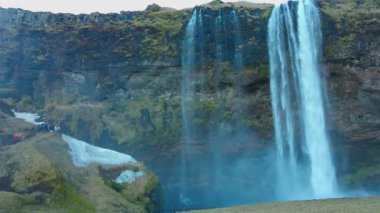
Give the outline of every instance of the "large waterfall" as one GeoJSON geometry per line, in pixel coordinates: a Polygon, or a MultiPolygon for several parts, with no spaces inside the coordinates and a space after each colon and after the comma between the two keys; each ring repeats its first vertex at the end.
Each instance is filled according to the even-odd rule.
{"type": "Polygon", "coordinates": [[[276,6],[273,10],[269,23],[268,43],[270,58],[271,73],[270,77],[273,113],[275,128],[275,135],[277,150],[278,192],[283,199],[320,198],[336,196],[336,181],[335,170],[330,149],[329,138],[326,127],[324,103],[325,97],[323,78],[321,76],[321,37],[319,12],[313,0],[301,0],[297,2],[290,2],[276,6]]]}

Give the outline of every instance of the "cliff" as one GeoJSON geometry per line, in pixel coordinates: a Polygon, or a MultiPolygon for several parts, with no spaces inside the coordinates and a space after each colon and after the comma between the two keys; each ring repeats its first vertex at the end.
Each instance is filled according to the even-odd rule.
{"type": "MultiPolygon", "coordinates": [[[[179,141],[180,129],[180,111],[181,47],[184,29],[192,10],[176,11],[164,9],[142,12],[130,19],[124,17],[129,13],[116,15],[102,15],[98,14],[75,16],[67,14],[32,13],[27,11],[2,9],[0,17],[3,17],[2,34],[1,79],[2,87],[0,93],[1,98],[14,98],[10,102],[25,110],[35,108],[57,123],[61,123],[63,129],[81,138],[88,138],[94,141],[107,137],[120,144],[137,144],[142,142],[157,143],[175,143],[179,141]],[[141,123],[142,118],[141,109],[149,109],[150,119],[155,126],[141,123]],[[103,22],[95,21],[102,17],[103,22]]],[[[219,8],[228,12],[234,7],[239,13],[243,34],[244,62],[247,67],[245,71],[247,80],[244,84],[250,98],[249,105],[256,109],[245,123],[263,129],[271,129],[270,110],[267,106],[269,99],[267,90],[263,96],[257,89],[261,81],[267,88],[267,76],[266,25],[270,10],[270,5],[222,5],[202,6],[207,24],[205,39],[206,49],[213,50],[214,40],[213,16],[218,13],[219,8]],[[261,100],[254,100],[257,95],[261,100]]],[[[203,69],[209,70],[206,77],[213,81],[212,69],[214,52],[210,51],[205,53],[207,63],[203,69]]],[[[199,110],[203,112],[202,107],[208,104],[211,108],[205,112],[205,120],[199,122],[204,124],[215,104],[206,100],[197,103],[199,110]]],[[[227,49],[223,60],[228,61],[233,57],[234,49],[227,49]]],[[[230,119],[232,102],[225,110],[226,119],[230,119]]],[[[232,76],[226,76],[223,84],[227,86],[232,84],[232,76]]],[[[209,99],[216,91],[212,89],[202,93],[209,99]]],[[[231,35],[227,35],[226,41],[231,42],[231,35]]]]}
{"type": "MultiPolygon", "coordinates": [[[[125,12],[118,14],[97,14],[83,15],[36,13],[15,9],[0,9],[0,97],[4,103],[25,111],[38,111],[50,121],[60,124],[63,131],[103,146],[112,147],[122,150],[128,148],[136,150],[157,147],[167,155],[177,153],[181,134],[180,90],[182,41],[187,23],[191,16],[192,10],[177,11],[165,8],[153,7],[143,12],[125,12]]],[[[217,111],[225,132],[232,134],[242,128],[237,122],[260,138],[255,142],[259,147],[271,140],[273,133],[268,73],[267,24],[272,5],[243,3],[229,4],[215,2],[201,7],[204,19],[204,63],[198,67],[198,76],[208,83],[205,88],[201,81],[196,84],[198,98],[195,103],[196,125],[200,135],[219,125],[207,122],[217,111]],[[237,113],[233,91],[234,78],[232,62],[236,49],[231,48],[232,34],[226,34],[222,44],[225,48],[222,58],[222,72],[220,82],[216,83],[214,70],[215,58],[214,17],[220,13],[226,15],[233,9],[238,15],[242,31],[242,43],[239,47],[242,51],[244,68],[242,82],[244,115],[237,113]],[[216,102],[214,98],[219,88],[223,104],[216,102]]],[[[380,41],[378,35],[380,31],[380,13],[377,1],[342,1],[322,0],[320,4],[322,17],[324,41],[324,60],[329,100],[330,130],[337,156],[346,153],[353,165],[341,167],[343,173],[360,175],[360,168],[380,164],[380,159],[375,156],[380,138],[380,112],[378,107],[380,100],[380,41]]],[[[335,159],[341,165],[349,164],[346,159],[335,159]]],[[[380,173],[376,171],[370,174],[372,178],[380,173]]],[[[354,183],[358,178],[347,177],[354,183]]]]}
{"type": "Polygon", "coordinates": [[[340,168],[346,173],[352,173],[356,175],[347,177],[349,184],[366,188],[378,189],[379,187],[375,180],[379,175],[379,170],[375,168],[380,162],[378,158],[374,157],[379,151],[378,145],[380,137],[379,126],[380,122],[379,115],[380,94],[379,92],[380,80],[379,76],[380,72],[380,40],[377,36],[380,32],[380,4],[376,1],[321,1],[322,8],[324,45],[324,55],[329,101],[329,115],[331,123],[330,128],[335,145],[342,147],[336,153],[340,168]]]}

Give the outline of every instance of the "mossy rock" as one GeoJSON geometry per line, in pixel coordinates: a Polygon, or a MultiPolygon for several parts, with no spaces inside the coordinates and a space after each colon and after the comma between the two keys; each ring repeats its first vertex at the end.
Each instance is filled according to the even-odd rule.
{"type": "MultiPolygon", "coordinates": [[[[38,133],[15,145],[5,146],[0,148],[0,159],[2,163],[0,166],[0,209],[10,211],[16,211],[27,212],[103,212],[107,211],[116,212],[152,212],[156,210],[156,203],[149,197],[158,186],[158,178],[142,165],[138,165],[138,168],[144,171],[146,175],[119,191],[118,191],[106,184],[106,180],[101,174],[101,165],[92,164],[84,168],[78,168],[73,165],[68,145],[62,141],[58,133],[38,133]],[[135,196],[128,196],[131,192],[135,196]]],[[[113,166],[119,173],[129,165],[113,166]]]]}

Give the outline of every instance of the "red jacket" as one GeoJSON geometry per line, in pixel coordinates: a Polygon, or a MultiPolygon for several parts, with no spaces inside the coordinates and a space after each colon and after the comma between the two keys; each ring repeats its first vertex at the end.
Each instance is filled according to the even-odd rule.
{"type": "Polygon", "coordinates": [[[21,141],[21,138],[16,132],[13,136],[13,142],[17,142],[21,141]]]}

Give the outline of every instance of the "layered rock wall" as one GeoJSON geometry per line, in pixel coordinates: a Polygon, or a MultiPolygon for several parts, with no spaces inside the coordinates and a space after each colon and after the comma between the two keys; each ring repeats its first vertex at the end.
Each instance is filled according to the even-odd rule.
{"type": "MultiPolygon", "coordinates": [[[[121,146],[135,147],[150,144],[163,146],[175,144],[180,141],[181,127],[180,106],[181,52],[185,26],[191,15],[191,10],[176,11],[164,8],[155,7],[143,12],[123,12],[119,14],[97,14],[83,15],[36,13],[15,9],[0,9],[0,98],[21,109],[37,109],[51,120],[62,125],[63,130],[83,139],[121,146]],[[150,125],[144,124],[144,112],[148,111],[150,125]]],[[[209,83],[205,90],[201,82],[197,82],[197,100],[194,104],[200,119],[194,120],[200,131],[215,127],[207,121],[215,111],[220,112],[226,131],[235,132],[234,124],[241,119],[246,127],[253,131],[264,141],[271,140],[273,128],[271,114],[268,73],[267,24],[272,5],[237,3],[232,5],[216,2],[201,7],[204,19],[205,62],[197,68],[198,77],[209,83]],[[233,88],[235,75],[232,66],[233,55],[236,50],[230,48],[225,51],[222,63],[222,75],[220,85],[215,84],[215,46],[213,17],[220,12],[233,10],[237,11],[242,30],[242,47],[244,58],[243,82],[245,115],[242,119],[236,112],[233,88]],[[221,88],[223,106],[217,104],[215,97],[217,87],[221,88]]],[[[330,127],[334,140],[353,143],[371,141],[377,143],[379,139],[380,112],[378,106],[380,102],[380,42],[379,37],[380,29],[379,4],[375,1],[339,1],[325,0],[320,2],[323,27],[325,76],[327,80],[330,127]]],[[[224,46],[231,46],[232,34],[226,34],[224,46]]]]}

